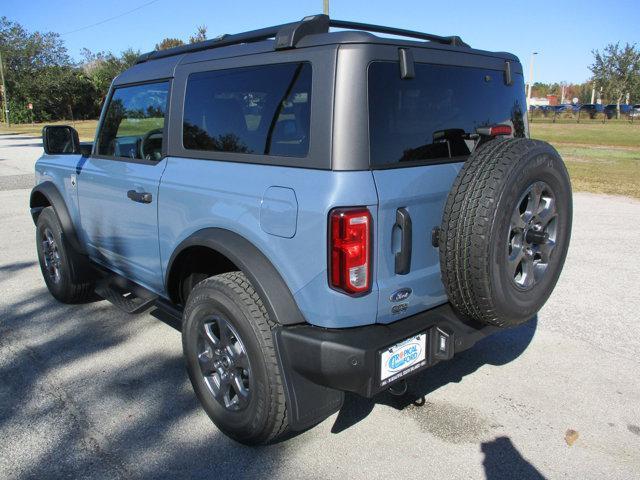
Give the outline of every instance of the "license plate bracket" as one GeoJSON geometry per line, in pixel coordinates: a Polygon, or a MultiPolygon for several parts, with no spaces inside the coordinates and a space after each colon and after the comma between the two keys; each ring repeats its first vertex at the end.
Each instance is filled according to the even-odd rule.
{"type": "Polygon", "coordinates": [[[427,358],[428,332],[424,331],[411,336],[401,341],[387,347],[378,352],[379,378],[380,386],[383,387],[392,383],[427,366],[427,358]]]}

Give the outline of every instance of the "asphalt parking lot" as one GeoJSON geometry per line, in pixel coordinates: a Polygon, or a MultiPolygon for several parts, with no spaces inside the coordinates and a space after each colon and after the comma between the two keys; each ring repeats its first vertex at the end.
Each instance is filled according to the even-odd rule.
{"type": "Polygon", "coordinates": [[[490,337],[451,361],[437,365],[410,382],[409,395],[401,398],[384,395],[371,401],[349,395],[341,411],[313,429],[275,445],[257,448],[242,447],[220,434],[199,407],[183,367],[179,326],[153,312],[130,317],[103,301],[81,306],[60,305],[47,294],[36,260],[34,230],[27,206],[34,162],[41,151],[38,139],[0,134],[0,450],[0,478],[217,478],[403,478],[488,479],[511,478],[640,479],[640,280],[640,201],[581,193],[574,195],[574,233],[565,269],[554,294],[536,318],[524,326],[490,337]]]}

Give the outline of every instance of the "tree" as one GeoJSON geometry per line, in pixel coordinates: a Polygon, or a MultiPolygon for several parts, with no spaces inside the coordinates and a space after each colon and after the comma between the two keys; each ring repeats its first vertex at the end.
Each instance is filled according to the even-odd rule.
{"type": "Polygon", "coordinates": [[[591,99],[591,95],[593,84],[592,86],[592,82],[585,82],[575,86],[575,89],[573,95],[578,98],[578,102],[581,104],[586,104],[590,103],[591,99]]]}
{"type": "Polygon", "coordinates": [[[12,122],[46,121],[67,118],[96,118],[113,79],[123,71],[135,64],[140,53],[131,49],[127,50],[116,56],[110,52],[100,52],[94,53],[86,49],[82,51],[83,62],[77,63],[72,61],[59,35],[51,32],[28,32],[19,24],[0,16],[0,42],[5,70],[5,77],[10,100],[10,117],[12,122]],[[33,112],[26,109],[29,103],[33,104],[33,112]]]}
{"type": "Polygon", "coordinates": [[[61,66],[53,66],[42,70],[38,74],[38,81],[31,84],[26,92],[27,100],[34,106],[34,113],[39,121],[46,121],[63,118],[83,118],[95,116],[93,105],[96,92],[90,80],[80,69],[61,66]]]}
{"type": "Polygon", "coordinates": [[[117,76],[125,70],[134,65],[141,52],[131,49],[127,49],[118,56],[110,52],[98,52],[94,53],[87,49],[83,49],[81,53],[83,60],[82,70],[88,78],[95,89],[94,104],[93,102],[94,115],[98,115],[102,104],[107,94],[112,81],[117,76]]]}
{"type": "MultiPolygon", "coordinates": [[[[99,113],[113,79],[125,70],[135,64],[140,53],[131,49],[126,50],[119,55],[108,52],[92,52],[86,49],[82,51],[83,60],[79,63],[72,60],[59,34],[51,32],[29,32],[19,24],[10,20],[6,17],[0,17],[0,43],[9,102],[10,118],[12,122],[46,121],[67,118],[95,118],[99,113]],[[28,103],[34,104],[31,112],[27,107],[28,103]]],[[[184,41],[174,38],[166,38],[155,46],[159,49],[165,49],[183,45],[184,41]]],[[[204,41],[207,37],[207,26],[200,26],[194,35],[188,39],[192,43],[204,41]]],[[[4,101],[4,93],[0,91],[0,99],[4,101]]]]}
{"type": "MultiPolygon", "coordinates": [[[[59,78],[60,84],[69,79],[68,74],[73,68],[70,58],[64,45],[58,34],[49,32],[42,33],[38,32],[29,33],[20,24],[11,21],[5,17],[0,17],[0,48],[2,49],[7,89],[10,94],[10,113],[11,121],[30,121],[32,114],[34,120],[46,119],[56,114],[44,108],[35,100],[45,84],[50,84],[50,79],[65,76],[64,79],[59,78]],[[34,103],[34,112],[27,112],[27,103],[34,103]]],[[[77,86],[76,77],[73,84],[77,86]]]]}
{"type": "Polygon", "coordinates": [[[207,27],[203,25],[198,27],[195,35],[190,37],[189,39],[189,43],[191,44],[204,41],[207,39],[207,27]]]}
{"type": "Polygon", "coordinates": [[[551,87],[549,84],[545,84],[540,82],[535,82],[532,87],[532,97],[546,97],[549,93],[550,95],[551,87]]]}
{"type": "Polygon", "coordinates": [[[539,82],[534,82],[532,90],[532,96],[536,97],[545,97],[548,95],[556,95],[560,96],[561,90],[561,85],[558,83],[547,84],[539,82]]]}
{"type": "Polygon", "coordinates": [[[155,49],[158,50],[164,50],[184,45],[183,41],[177,38],[164,38],[160,43],[156,44],[155,49]]]}
{"type": "MultiPolygon", "coordinates": [[[[155,47],[156,50],[165,50],[171,48],[178,47],[184,45],[184,43],[180,38],[164,38],[161,42],[157,43],[155,47]]],[[[207,39],[207,27],[203,25],[198,27],[195,34],[189,37],[189,43],[191,44],[204,41],[207,39]]]]}
{"type": "Polygon", "coordinates": [[[640,84],[640,51],[633,45],[627,43],[623,48],[617,43],[607,45],[602,52],[598,51],[592,51],[594,58],[594,63],[589,67],[593,74],[593,79],[598,86],[602,87],[604,92],[610,99],[615,100],[617,107],[617,119],[620,115],[620,103],[627,93],[634,91],[640,84]]]}

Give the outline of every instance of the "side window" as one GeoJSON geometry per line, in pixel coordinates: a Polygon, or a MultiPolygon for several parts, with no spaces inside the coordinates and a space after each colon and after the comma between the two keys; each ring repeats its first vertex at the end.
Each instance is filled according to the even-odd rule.
{"type": "Polygon", "coordinates": [[[159,83],[147,84],[116,88],[111,98],[98,139],[98,154],[107,156],[126,157],[133,159],[156,160],[161,159],[162,155],[164,120],[167,108],[168,94],[168,81],[159,83]]]}
{"type": "Polygon", "coordinates": [[[311,87],[311,65],[307,63],[290,63],[225,70],[193,73],[188,78],[186,90],[183,126],[183,144],[185,149],[300,157],[306,157],[309,146],[311,87]]]}

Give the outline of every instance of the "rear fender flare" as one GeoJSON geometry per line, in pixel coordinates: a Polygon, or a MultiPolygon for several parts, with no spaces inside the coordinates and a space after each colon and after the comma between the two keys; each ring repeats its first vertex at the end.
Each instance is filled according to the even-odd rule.
{"type": "Polygon", "coordinates": [[[267,257],[256,247],[250,242],[238,234],[228,230],[219,228],[206,228],[196,232],[180,243],[171,256],[167,268],[165,276],[165,291],[169,292],[172,272],[175,260],[181,252],[190,247],[196,246],[209,248],[225,256],[239,268],[247,277],[261,298],[271,319],[281,325],[292,325],[306,322],[296,303],[290,290],[280,274],[267,257]]]}

